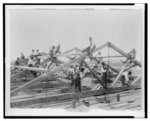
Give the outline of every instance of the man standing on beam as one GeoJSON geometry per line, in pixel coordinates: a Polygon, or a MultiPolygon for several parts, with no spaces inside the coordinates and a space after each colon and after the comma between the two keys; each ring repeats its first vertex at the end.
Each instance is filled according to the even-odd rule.
{"type": "Polygon", "coordinates": [[[108,69],[104,62],[102,62],[102,68],[101,66],[102,75],[104,82],[105,87],[107,88],[107,75],[108,77],[107,72],[108,69]]]}

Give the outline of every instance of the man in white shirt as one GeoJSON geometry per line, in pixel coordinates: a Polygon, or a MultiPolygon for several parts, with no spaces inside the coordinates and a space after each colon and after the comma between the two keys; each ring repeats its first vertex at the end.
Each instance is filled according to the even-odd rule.
{"type": "Polygon", "coordinates": [[[127,85],[128,87],[130,83],[132,83],[130,82],[134,80],[133,75],[132,77],[132,72],[130,71],[128,72],[123,72],[120,80],[121,80],[123,86],[127,85]]]}
{"type": "Polygon", "coordinates": [[[28,61],[28,65],[29,67],[33,67],[35,65],[35,61],[33,60],[33,56],[31,56],[31,57],[28,61]]]}

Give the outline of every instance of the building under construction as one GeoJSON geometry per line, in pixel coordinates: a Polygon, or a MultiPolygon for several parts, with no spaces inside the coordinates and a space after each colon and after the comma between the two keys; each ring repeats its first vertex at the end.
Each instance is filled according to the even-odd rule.
{"type": "Polygon", "coordinates": [[[82,50],[77,48],[76,47],[65,52],[59,52],[60,46],[58,46],[54,54],[46,54],[34,55],[38,59],[44,58],[42,62],[37,62],[34,67],[28,67],[27,65],[28,59],[24,59],[19,65],[13,65],[11,71],[17,70],[17,72],[11,74],[11,83],[10,102],[11,108],[63,108],[69,110],[88,109],[95,108],[109,110],[141,110],[142,108],[141,76],[141,64],[131,53],[125,52],[111,43],[108,42],[103,45],[99,46],[90,45],[90,46],[82,50]],[[81,84],[76,86],[79,87],[79,85],[81,89],[77,88],[73,83],[74,73],[71,75],[68,68],[76,66],[77,64],[79,68],[84,68],[84,73],[80,79],[81,84]],[[100,52],[105,48],[108,50],[106,56],[102,56],[100,52]],[[117,61],[113,62],[111,58],[123,58],[123,61],[117,61]],[[58,58],[63,57],[69,59],[69,62],[64,62],[58,58]],[[105,74],[100,70],[101,66],[105,66],[106,68],[105,74]],[[111,50],[116,52],[120,55],[111,55],[111,50]],[[126,79],[125,73],[127,73],[131,78],[126,79]],[[45,65],[50,62],[48,69],[45,65]],[[32,72],[37,72],[35,77],[32,72]]]}

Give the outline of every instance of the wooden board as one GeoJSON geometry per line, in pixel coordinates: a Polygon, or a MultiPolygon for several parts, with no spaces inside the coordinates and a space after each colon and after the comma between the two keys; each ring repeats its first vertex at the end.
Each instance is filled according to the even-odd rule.
{"type": "Polygon", "coordinates": [[[138,86],[133,86],[129,87],[122,87],[114,88],[110,88],[106,90],[101,90],[87,91],[80,93],[74,93],[60,94],[52,96],[44,97],[40,96],[42,97],[27,99],[16,101],[12,101],[11,103],[11,107],[17,107],[27,105],[34,104],[43,103],[55,101],[60,100],[70,99],[79,98],[87,97],[97,95],[101,95],[105,93],[112,93],[119,92],[123,91],[128,90],[140,89],[142,87],[138,86]]]}

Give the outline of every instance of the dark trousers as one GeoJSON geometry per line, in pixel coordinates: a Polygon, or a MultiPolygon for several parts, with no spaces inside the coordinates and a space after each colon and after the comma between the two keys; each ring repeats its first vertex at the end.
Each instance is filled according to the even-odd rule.
{"type": "Polygon", "coordinates": [[[120,78],[122,85],[123,86],[129,86],[129,84],[125,82],[125,76],[123,74],[120,78]]]}
{"type": "MultiPolygon", "coordinates": [[[[37,72],[33,71],[30,71],[33,75],[35,78],[37,76],[37,72]]],[[[28,67],[33,67],[33,65],[31,64],[29,64],[28,67]]]]}
{"type": "Polygon", "coordinates": [[[80,93],[81,91],[81,79],[79,78],[78,77],[75,81],[75,89],[77,89],[80,93]]]}
{"type": "Polygon", "coordinates": [[[125,84],[125,76],[123,74],[120,79],[122,84],[123,87],[125,84]]]}
{"type": "Polygon", "coordinates": [[[74,86],[75,84],[75,89],[79,91],[80,93],[81,91],[81,79],[79,78],[75,78],[77,79],[72,79],[71,86],[74,86]]]}
{"type": "Polygon", "coordinates": [[[107,89],[107,72],[104,72],[103,75],[104,84],[107,89]]]}

